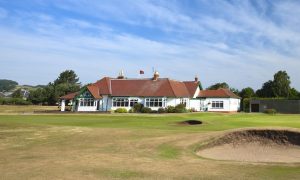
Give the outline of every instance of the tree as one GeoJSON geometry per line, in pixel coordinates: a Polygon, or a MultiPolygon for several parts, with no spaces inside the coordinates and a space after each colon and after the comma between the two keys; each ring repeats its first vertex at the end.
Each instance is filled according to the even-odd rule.
{"type": "Polygon", "coordinates": [[[261,89],[260,89],[256,91],[257,96],[262,97],[274,97],[273,86],[273,81],[269,80],[269,81],[264,83],[261,89]]]}
{"type": "Polygon", "coordinates": [[[81,84],[77,82],[79,82],[79,79],[76,74],[73,70],[65,70],[64,72],[60,73],[59,77],[54,81],[54,85],[63,84],[61,83],[72,84],[79,84],[77,85],[81,84]]]}
{"type": "Polygon", "coordinates": [[[272,86],[272,90],[275,97],[287,97],[289,96],[290,88],[291,90],[290,83],[291,83],[290,78],[287,73],[286,71],[278,71],[274,76],[274,78],[272,86]]]}
{"type": "Polygon", "coordinates": [[[289,92],[289,98],[292,99],[300,99],[300,92],[298,92],[295,88],[291,88],[289,92]]]}
{"type": "Polygon", "coordinates": [[[222,88],[229,89],[229,85],[225,82],[221,82],[223,83],[217,83],[208,87],[207,90],[216,90],[222,88]]]}
{"type": "Polygon", "coordinates": [[[285,97],[285,98],[289,97],[290,89],[291,89],[290,84],[290,78],[286,72],[287,71],[278,71],[278,72],[274,74],[274,79],[272,80],[270,80],[264,83],[261,89],[257,90],[256,94],[260,97],[285,97]]]}
{"type": "Polygon", "coordinates": [[[23,98],[23,94],[21,90],[22,89],[18,89],[12,93],[12,97],[15,98],[23,98]]]}
{"type": "Polygon", "coordinates": [[[55,105],[58,101],[59,97],[60,97],[69,93],[78,91],[80,90],[80,86],[79,79],[73,70],[67,70],[63,72],[59,74],[59,76],[53,83],[51,82],[45,87],[44,88],[40,88],[36,91],[32,91],[33,94],[29,98],[32,103],[37,104],[44,103],[42,104],[55,105]]]}
{"type": "Polygon", "coordinates": [[[247,88],[242,89],[240,93],[239,92],[240,97],[245,98],[250,98],[255,96],[255,92],[254,91],[251,87],[247,87],[247,88]]]}
{"type": "Polygon", "coordinates": [[[17,82],[11,80],[1,79],[0,80],[0,92],[7,91],[9,91],[15,88],[18,84],[17,82]]]}
{"type": "Polygon", "coordinates": [[[47,99],[47,95],[45,89],[43,88],[39,88],[35,90],[31,90],[29,95],[28,100],[30,101],[34,104],[41,104],[45,103],[47,99]]]}
{"type": "Polygon", "coordinates": [[[235,88],[230,88],[230,91],[234,93],[235,94],[239,94],[239,90],[235,88]]]}

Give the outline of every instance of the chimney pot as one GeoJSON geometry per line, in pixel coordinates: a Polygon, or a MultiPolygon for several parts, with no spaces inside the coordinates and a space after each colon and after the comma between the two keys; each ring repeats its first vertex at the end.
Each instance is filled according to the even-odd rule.
{"type": "Polygon", "coordinates": [[[159,76],[159,74],[156,70],[153,77],[154,82],[155,81],[158,80],[159,76]]]}

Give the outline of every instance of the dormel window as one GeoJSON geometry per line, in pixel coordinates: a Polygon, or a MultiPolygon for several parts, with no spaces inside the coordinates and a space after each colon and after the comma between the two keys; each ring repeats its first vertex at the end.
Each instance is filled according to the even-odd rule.
{"type": "Polygon", "coordinates": [[[212,109],[223,109],[224,108],[224,104],[223,101],[212,101],[212,109]]]}
{"type": "Polygon", "coordinates": [[[136,104],[138,103],[138,99],[130,99],[130,107],[132,107],[136,104]]]}
{"type": "Polygon", "coordinates": [[[113,103],[112,101],[113,107],[128,107],[129,105],[129,99],[127,98],[114,98],[112,99],[113,103]]]}
{"type": "Polygon", "coordinates": [[[165,107],[166,105],[166,99],[164,98],[146,98],[145,101],[145,106],[148,107],[165,107]]]}

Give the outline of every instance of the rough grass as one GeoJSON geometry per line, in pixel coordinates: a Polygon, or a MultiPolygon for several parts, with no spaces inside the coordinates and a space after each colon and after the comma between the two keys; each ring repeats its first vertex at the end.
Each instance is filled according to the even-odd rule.
{"type": "Polygon", "coordinates": [[[25,113],[29,114],[34,112],[35,111],[47,111],[51,110],[51,111],[55,110],[59,110],[58,107],[59,106],[46,106],[28,105],[0,105],[0,114],[23,114],[25,113]]]}
{"type": "Polygon", "coordinates": [[[0,115],[0,169],[1,179],[300,179],[300,164],[246,163],[210,160],[201,158],[195,155],[194,148],[203,142],[228,130],[250,127],[277,127],[300,128],[300,115],[287,115],[241,114],[194,113],[196,114],[148,115],[123,114],[119,115],[86,114],[72,115],[0,115]],[[204,124],[197,126],[178,126],[178,122],[190,119],[200,119],[204,124]]]}

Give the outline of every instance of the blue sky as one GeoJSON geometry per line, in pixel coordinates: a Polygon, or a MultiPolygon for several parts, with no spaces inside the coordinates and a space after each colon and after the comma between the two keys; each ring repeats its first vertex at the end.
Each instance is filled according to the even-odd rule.
{"type": "Polygon", "coordinates": [[[156,0],[151,1],[143,0],[75,0],[0,0],[0,78],[17,80],[21,84],[45,84],[55,79],[62,70],[73,69],[79,76],[82,83],[94,82],[104,76],[116,77],[119,71],[123,69],[126,76],[136,78],[140,69],[145,71],[144,77],[151,77],[153,67],[159,71],[161,76],[181,80],[193,80],[197,74],[205,87],[217,82],[226,82],[231,86],[240,89],[249,86],[257,89],[266,81],[273,78],[273,74],[279,70],[286,70],[291,78],[293,86],[300,90],[300,1],[278,0],[258,0],[254,1],[240,0],[170,0],[166,1],[156,0]]]}

